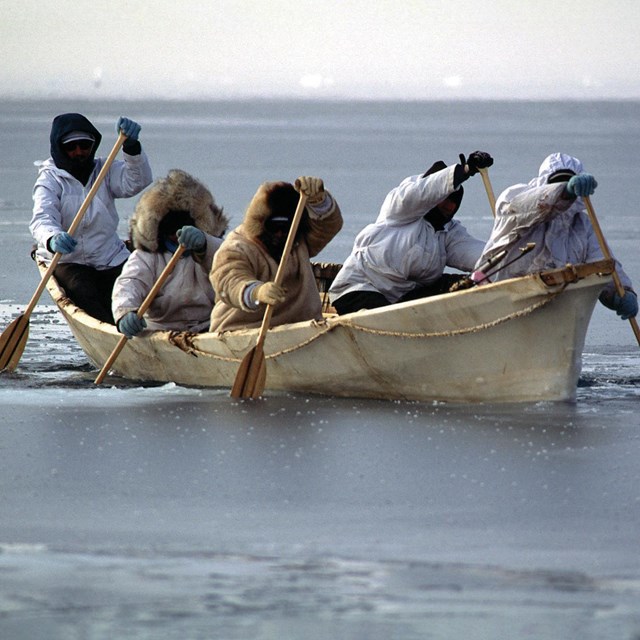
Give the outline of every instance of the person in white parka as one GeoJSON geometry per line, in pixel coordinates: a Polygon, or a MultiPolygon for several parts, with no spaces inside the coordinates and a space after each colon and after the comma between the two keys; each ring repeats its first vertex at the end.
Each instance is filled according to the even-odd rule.
{"type": "Polygon", "coordinates": [[[62,254],[53,274],[69,298],[93,317],[112,324],[111,301],[113,284],[129,254],[129,250],[118,234],[119,217],[115,204],[115,199],[135,196],[152,182],[152,170],[139,140],[140,124],[122,116],[117,121],[116,130],[128,136],[122,147],[122,160],[115,160],[91,202],[73,236],[68,231],[83,202],[93,186],[105,162],[104,158],[95,157],[102,138],[101,134],[84,115],[77,113],[65,113],[54,117],[50,134],[50,158],[40,164],[39,174],[33,189],[34,204],[30,230],[37,244],[36,257],[49,265],[56,253],[62,254]]]}
{"type": "Polygon", "coordinates": [[[222,243],[222,238],[228,226],[228,219],[216,204],[210,192],[202,183],[186,172],[174,168],[166,177],[156,181],[140,198],[130,222],[130,236],[134,248],[114,286],[112,308],[118,330],[129,338],[137,335],[145,329],[189,331],[195,333],[207,330],[215,298],[209,276],[214,254],[222,243]],[[137,311],[178,247],[178,243],[187,248],[142,318],[138,318],[137,311]]]}
{"type": "MultiPolygon", "coordinates": [[[[477,268],[502,250],[508,250],[502,261],[505,266],[489,279],[496,281],[564,266],[598,261],[604,258],[597,237],[589,219],[582,197],[593,195],[598,183],[592,174],[584,172],[583,163],[578,159],[565,153],[553,153],[546,157],[540,165],[538,176],[527,183],[513,185],[502,192],[496,202],[496,215],[491,235],[476,266],[477,268]],[[520,248],[534,242],[536,248],[521,257],[520,248]]],[[[614,282],[607,284],[600,295],[600,302],[626,320],[638,314],[638,302],[630,279],[616,259],[616,270],[626,293],[621,297],[616,293],[614,282]]]]}
{"type": "Polygon", "coordinates": [[[493,164],[493,158],[486,152],[475,151],[466,159],[461,153],[459,164],[447,166],[443,161],[437,161],[424,174],[407,177],[386,196],[376,221],[366,226],[356,237],[352,251],[345,261],[330,288],[330,299],[337,312],[341,314],[380,307],[395,303],[446,292],[461,275],[443,272],[449,267],[463,271],[471,271],[482,251],[485,242],[472,236],[461,223],[453,218],[459,207],[463,196],[462,182],[493,164]]]}

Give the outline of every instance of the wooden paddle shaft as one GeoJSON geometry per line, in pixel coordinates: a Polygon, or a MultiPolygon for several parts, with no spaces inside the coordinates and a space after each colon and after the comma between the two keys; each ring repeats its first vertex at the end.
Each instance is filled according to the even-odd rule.
{"type": "MultiPolygon", "coordinates": [[[[291,226],[274,281],[276,285],[281,285],[284,278],[284,274],[289,255],[293,245],[301,217],[305,207],[307,198],[306,194],[300,193],[300,197],[292,222],[291,226]]],[[[262,345],[265,339],[270,323],[273,311],[273,305],[267,305],[256,344],[262,345]]]]}
{"type": "MultiPolygon", "coordinates": [[[[588,196],[584,196],[583,200],[586,206],[589,217],[597,238],[604,257],[609,260],[613,259],[600,226],[592,204],[588,196]]],[[[612,275],[617,294],[622,298],[625,294],[625,290],[615,268],[615,261],[614,264],[614,270],[612,275]]],[[[629,321],[638,343],[640,346],[640,328],[635,317],[631,317],[629,321]]]]}
{"type": "Polygon", "coordinates": [[[496,201],[495,197],[488,173],[488,168],[479,169],[487,195],[491,209],[492,214],[495,218],[495,211],[496,201]]]}
{"type": "MultiPolygon", "coordinates": [[[[179,245],[172,257],[164,268],[155,284],[145,298],[135,314],[141,319],[150,306],[167,279],[174,269],[176,264],[186,249],[184,245],[179,245]]],[[[127,342],[127,336],[123,335],[120,339],[99,373],[94,382],[97,385],[101,383],[127,342]]]]}
{"type": "MultiPolygon", "coordinates": [[[[267,305],[259,332],[255,347],[246,353],[242,360],[231,389],[231,398],[258,398],[263,392],[266,380],[265,356],[263,350],[263,346],[270,323],[273,310],[273,305],[267,305]]],[[[283,282],[286,264],[293,245],[301,217],[305,207],[307,198],[306,194],[300,192],[299,201],[292,222],[276,274],[274,282],[279,285],[283,282]]]]}

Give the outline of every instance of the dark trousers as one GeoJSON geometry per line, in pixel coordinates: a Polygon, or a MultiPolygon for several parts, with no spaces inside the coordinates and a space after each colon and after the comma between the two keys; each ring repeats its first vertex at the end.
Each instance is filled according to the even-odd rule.
{"type": "MultiPolygon", "coordinates": [[[[383,307],[391,304],[383,295],[375,291],[353,291],[345,294],[334,301],[333,305],[339,315],[358,311],[364,309],[371,309],[383,307]]],[[[440,294],[448,292],[453,284],[465,276],[461,274],[453,274],[445,273],[436,281],[429,285],[418,287],[403,296],[398,302],[403,302],[440,294]]]]}
{"type": "Polygon", "coordinates": [[[333,305],[339,315],[342,315],[364,309],[370,309],[377,308],[389,305],[390,303],[383,295],[378,292],[372,291],[355,291],[344,294],[334,301],[333,305]]]}
{"type": "Polygon", "coordinates": [[[457,274],[445,273],[436,281],[428,285],[417,287],[403,296],[398,302],[403,302],[441,294],[449,292],[452,285],[465,277],[463,274],[457,274]]]}
{"type": "Polygon", "coordinates": [[[103,270],[98,270],[82,264],[64,263],[58,265],[54,271],[54,276],[72,302],[81,308],[94,318],[111,324],[115,324],[111,309],[112,293],[114,282],[121,272],[124,263],[116,267],[103,270]]]}

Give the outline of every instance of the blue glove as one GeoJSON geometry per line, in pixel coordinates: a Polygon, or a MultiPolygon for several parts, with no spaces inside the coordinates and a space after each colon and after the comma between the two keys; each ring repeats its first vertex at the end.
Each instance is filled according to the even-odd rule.
{"type": "Polygon", "coordinates": [[[117,329],[128,338],[132,338],[143,330],[147,325],[144,318],[139,318],[136,312],[130,311],[121,318],[118,322],[117,329]]]}
{"type": "Polygon", "coordinates": [[[202,231],[193,226],[185,226],[177,231],[177,237],[180,244],[184,246],[188,250],[199,252],[205,249],[206,243],[206,236],[202,231]]]}
{"type": "Polygon", "coordinates": [[[597,182],[592,175],[585,173],[580,174],[571,177],[566,186],[566,190],[568,194],[574,197],[583,196],[589,196],[593,194],[597,186],[597,182]]]}
{"type": "Polygon", "coordinates": [[[140,133],[141,127],[138,123],[125,117],[120,117],[117,123],[116,130],[118,134],[122,131],[129,141],[137,141],[139,133],[140,133]]]}
{"type": "Polygon", "coordinates": [[[61,232],[52,236],[48,242],[50,250],[55,253],[67,254],[72,252],[77,245],[77,241],[67,232],[61,232]]]}
{"type": "Polygon", "coordinates": [[[636,316],[638,312],[638,303],[636,293],[627,290],[624,296],[620,297],[617,293],[614,294],[612,302],[612,307],[623,320],[628,320],[631,318],[636,316]]]}

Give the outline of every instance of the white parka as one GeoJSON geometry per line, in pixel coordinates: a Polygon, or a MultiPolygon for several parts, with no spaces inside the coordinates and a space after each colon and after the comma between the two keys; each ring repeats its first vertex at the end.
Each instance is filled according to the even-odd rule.
{"type": "MultiPolygon", "coordinates": [[[[222,243],[222,239],[205,234],[207,240],[206,253],[197,259],[192,255],[185,255],[180,259],[156,296],[145,316],[148,330],[174,330],[198,333],[209,328],[210,315],[215,301],[214,291],[209,281],[209,274],[215,252],[222,243]]],[[[169,252],[152,252],[136,249],[128,259],[114,286],[112,300],[112,310],[117,323],[128,311],[137,311],[166,266],[173,254],[169,252]]]]}
{"type": "MultiPolygon", "coordinates": [[[[535,249],[499,271],[490,279],[496,281],[573,264],[595,262],[604,258],[581,197],[572,200],[564,198],[566,182],[548,184],[548,177],[560,169],[569,169],[578,174],[583,172],[583,165],[579,160],[566,154],[554,153],[545,158],[539,169],[539,175],[528,183],[511,186],[501,193],[496,202],[496,216],[492,232],[476,267],[503,249],[507,249],[508,253],[500,264],[506,264],[520,255],[520,248],[531,242],[535,243],[535,249]]],[[[624,288],[632,289],[631,280],[624,272],[620,264],[616,261],[616,268],[624,288]]],[[[614,284],[610,283],[607,287],[613,290],[614,284]]]]}
{"type": "Polygon", "coordinates": [[[331,286],[330,295],[332,302],[346,293],[358,291],[376,291],[385,296],[390,303],[394,303],[418,286],[428,285],[441,277],[446,266],[467,272],[471,270],[480,255],[484,242],[470,235],[463,225],[455,220],[446,223],[443,229],[437,231],[423,216],[454,192],[454,173],[456,164],[429,175],[417,175],[408,177],[387,195],[375,223],[367,225],[356,237],[352,251],[331,286]]]}
{"type": "MultiPolygon", "coordinates": [[[[140,192],[152,182],[151,168],[146,154],[142,151],[137,155],[123,154],[124,160],[114,161],[87,210],[74,236],[78,243],[72,252],[61,256],[60,263],[73,263],[86,265],[99,270],[118,266],[127,259],[129,252],[117,232],[119,217],[113,199],[132,197],[140,192]]],[[[68,230],[103,166],[105,159],[96,157],[94,168],[86,186],[66,171],[57,167],[51,157],[41,164],[33,192],[34,209],[29,229],[38,244],[37,256],[48,263],[54,255],[47,250],[47,241],[57,233],[68,230]]]]}

